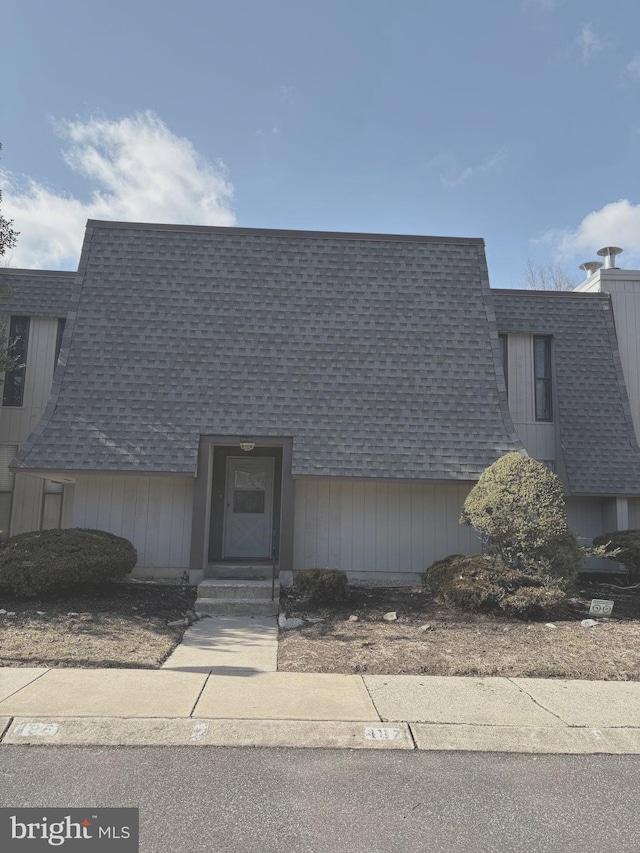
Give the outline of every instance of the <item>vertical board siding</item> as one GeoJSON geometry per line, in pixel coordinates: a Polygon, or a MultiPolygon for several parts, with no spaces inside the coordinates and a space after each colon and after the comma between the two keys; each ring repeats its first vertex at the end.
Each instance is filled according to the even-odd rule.
{"type": "Polygon", "coordinates": [[[15,477],[12,504],[10,531],[11,536],[40,529],[41,523],[44,481],[34,477],[16,473],[15,477]]]}
{"type": "Polygon", "coordinates": [[[167,477],[144,477],[98,475],[94,476],[78,476],[75,488],[72,526],[105,530],[129,539],[138,551],[138,567],[185,569],[189,567],[193,481],[189,478],[167,477]]]}
{"type": "Polygon", "coordinates": [[[629,498],[628,501],[629,523],[629,529],[638,529],[640,526],[640,498],[629,498]]]}
{"type": "Polygon", "coordinates": [[[535,420],[534,370],[533,359],[533,339],[531,334],[509,334],[508,339],[508,386],[509,408],[515,428],[527,451],[534,458],[546,461],[552,461],[556,459],[555,440],[555,428],[553,423],[542,423],[535,420]]]}
{"type": "Polygon", "coordinates": [[[471,484],[421,482],[415,483],[357,480],[348,481],[299,478],[295,482],[294,570],[328,567],[354,572],[397,573],[419,573],[436,560],[453,553],[472,553],[481,550],[474,532],[458,523],[462,504],[471,488],[471,484]]]}
{"type": "Polygon", "coordinates": [[[56,318],[44,318],[32,317],[30,323],[24,391],[23,407],[0,407],[0,443],[8,443],[23,444],[39,420],[47,404],[52,384],[54,369],[55,348],[58,322],[56,318]]]}
{"type": "Polygon", "coordinates": [[[604,528],[603,507],[603,499],[596,497],[569,497],[566,501],[566,510],[568,525],[583,540],[581,544],[591,544],[592,539],[597,535],[607,532],[604,528]]]}

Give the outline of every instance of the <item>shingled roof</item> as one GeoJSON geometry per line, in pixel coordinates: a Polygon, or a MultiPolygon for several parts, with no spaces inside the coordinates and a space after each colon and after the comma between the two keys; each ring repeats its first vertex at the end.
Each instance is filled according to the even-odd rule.
{"type": "Polygon", "coordinates": [[[148,225],[89,221],[79,271],[81,282],[75,320],[68,324],[61,356],[67,367],[59,370],[48,411],[18,456],[20,468],[40,469],[195,473],[199,435],[293,436],[293,475],[352,476],[473,480],[500,455],[522,447],[509,416],[504,392],[498,392],[499,353],[482,240],[470,239],[280,231],[234,228],[148,225]]]}
{"type": "Polygon", "coordinates": [[[29,270],[7,267],[2,267],[0,271],[0,285],[9,289],[8,301],[0,303],[0,308],[4,314],[62,318],[67,316],[69,305],[73,301],[76,271],[49,271],[29,270]]]}
{"type": "Polygon", "coordinates": [[[514,290],[492,290],[498,328],[501,333],[523,333],[553,336],[559,434],[569,490],[573,494],[640,494],[640,453],[635,436],[618,350],[610,299],[607,294],[572,293],[514,290]]]}

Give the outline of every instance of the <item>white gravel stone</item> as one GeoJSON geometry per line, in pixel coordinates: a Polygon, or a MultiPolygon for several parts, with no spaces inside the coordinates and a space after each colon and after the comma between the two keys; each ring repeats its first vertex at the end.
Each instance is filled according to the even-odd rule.
{"type": "Polygon", "coordinates": [[[283,630],[289,630],[300,627],[305,624],[305,620],[297,617],[287,618],[286,615],[281,613],[278,618],[278,623],[279,627],[283,630]]]}
{"type": "Polygon", "coordinates": [[[358,622],[359,620],[358,616],[356,615],[351,615],[348,617],[348,621],[351,622],[358,622]]]}
{"type": "Polygon", "coordinates": [[[382,618],[386,621],[396,621],[398,617],[397,616],[397,612],[395,611],[390,611],[392,612],[385,613],[382,618]]]}
{"type": "Polygon", "coordinates": [[[585,619],[581,621],[581,626],[586,628],[590,628],[594,627],[598,625],[597,621],[593,619],[585,619]]]}

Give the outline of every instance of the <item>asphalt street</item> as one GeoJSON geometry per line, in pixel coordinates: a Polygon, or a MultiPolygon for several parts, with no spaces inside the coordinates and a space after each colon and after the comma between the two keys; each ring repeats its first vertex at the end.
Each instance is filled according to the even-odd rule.
{"type": "Polygon", "coordinates": [[[409,851],[453,853],[475,851],[601,851],[636,852],[640,847],[640,817],[637,787],[640,756],[540,756],[507,754],[387,752],[341,750],[194,748],[130,748],[27,747],[3,745],[0,749],[0,806],[98,807],[139,806],[142,853],[189,853],[231,851],[242,853],[298,853],[322,851],[376,852],[409,851]]]}

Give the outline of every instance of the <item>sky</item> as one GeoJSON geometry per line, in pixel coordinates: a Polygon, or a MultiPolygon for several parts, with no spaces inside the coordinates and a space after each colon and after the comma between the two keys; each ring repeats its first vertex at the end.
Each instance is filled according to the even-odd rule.
{"type": "Polygon", "coordinates": [[[611,243],[624,249],[619,266],[640,269],[640,4],[635,0],[430,0],[222,0],[93,0],[0,0],[0,118],[2,214],[13,219],[21,237],[7,260],[11,266],[59,269],[76,268],[86,218],[252,227],[484,237],[492,287],[523,287],[525,266],[560,262],[580,281],[579,263],[596,258],[596,250],[611,243]]]}

